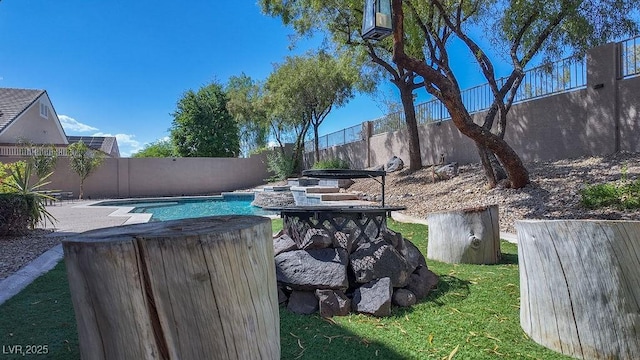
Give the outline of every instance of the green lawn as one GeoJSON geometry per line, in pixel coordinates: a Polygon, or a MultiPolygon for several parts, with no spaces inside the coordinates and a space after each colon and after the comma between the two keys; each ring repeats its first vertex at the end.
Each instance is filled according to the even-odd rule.
{"type": "MultiPolygon", "coordinates": [[[[429,261],[430,268],[440,276],[440,283],[427,299],[409,309],[394,308],[392,316],[383,319],[359,315],[323,319],[318,316],[295,315],[280,309],[282,359],[449,359],[524,359],[569,359],[532,342],[519,327],[519,301],[517,251],[516,245],[502,242],[503,260],[500,265],[453,265],[429,261]]],[[[7,346],[32,344],[48,346],[49,354],[41,359],[79,359],[77,335],[64,264],[60,262],[52,271],[41,277],[19,294],[0,306],[0,347],[0,360],[27,357],[7,355],[7,346]]],[[[390,221],[389,226],[413,241],[424,252],[426,248],[427,229],[424,225],[404,224],[390,221]]],[[[280,229],[283,223],[279,219],[274,221],[274,231],[280,229]]]]}

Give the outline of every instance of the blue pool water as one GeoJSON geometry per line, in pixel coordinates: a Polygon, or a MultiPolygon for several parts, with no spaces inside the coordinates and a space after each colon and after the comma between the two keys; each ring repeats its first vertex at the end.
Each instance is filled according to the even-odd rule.
{"type": "Polygon", "coordinates": [[[252,206],[253,196],[234,196],[195,198],[150,199],[140,200],[116,201],[110,201],[102,202],[95,205],[104,206],[129,206],[135,208],[129,213],[152,213],[151,221],[160,221],[211,216],[218,215],[270,215],[277,214],[276,212],[264,210],[258,207],[252,206]]]}

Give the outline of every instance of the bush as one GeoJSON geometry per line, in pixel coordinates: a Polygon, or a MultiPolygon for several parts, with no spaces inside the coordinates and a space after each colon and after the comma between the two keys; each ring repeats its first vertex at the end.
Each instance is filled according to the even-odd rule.
{"type": "Polygon", "coordinates": [[[48,195],[44,194],[38,190],[50,183],[46,180],[52,173],[47,174],[36,182],[31,184],[32,175],[34,171],[34,164],[31,162],[19,162],[5,165],[0,173],[0,193],[3,197],[3,202],[0,206],[0,227],[2,227],[0,234],[20,234],[26,232],[28,228],[34,229],[40,222],[49,222],[53,223],[55,219],[48,211],[45,206],[46,201],[54,201],[55,199],[48,195]]]}
{"type": "Polygon", "coordinates": [[[277,151],[267,154],[267,169],[275,174],[267,181],[272,181],[285,180],[289,177],[294,173],[294,162],[292,157],[288,157],[277,151]]]}
{"type": "Polygon", "coordinates": [[[350,169],[350,164],[348,160],[344,160],[339,158],[328,158],[330,159],[321,160],[315,163],[312,167],[312,169],[319,169],[317,170],[326,169],[350,169]]]}
{"type": "Polygon", "coordinates": [[[604,207],[611,206],[621,209],[640,209],[640,179],[632,182],[624,180],[618,183],[610,183],[588,186],[581,191],[581,200],[584,206],[591,209],[595,209],[604,207]]]}
{"type": "Polygon", "coordinates": [[[35,206],[35,196],[13,193],[0,193],[0,236],[19,235],[24,234],[30,226],[32,210],[29,210],[35,206]]]}

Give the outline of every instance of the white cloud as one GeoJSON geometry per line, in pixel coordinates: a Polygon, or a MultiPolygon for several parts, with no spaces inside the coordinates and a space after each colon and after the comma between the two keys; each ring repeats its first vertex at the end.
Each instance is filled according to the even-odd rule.
{"type": "Polygon", "coordinates": [[[79,122],[73,118],[66,115],[58,115],[61,124],[65,131],[79,132],[83,132],[96,131],[99,129],[79,122]]]}
{"type": "Polygon", "coordinates": [[[143,146],[138,141],[134,139],[136,135],[124,134],[113,134],[97,132],[91,136],[106,137],[116,137],[121,157],[128,157],[132,154],[140,150],[143,146]]]}

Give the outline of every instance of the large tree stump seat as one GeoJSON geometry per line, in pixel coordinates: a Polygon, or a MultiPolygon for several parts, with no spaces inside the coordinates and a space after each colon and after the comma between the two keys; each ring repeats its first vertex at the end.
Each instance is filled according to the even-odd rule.
{"type": "Polygon", "coordinates": [[[83,359],[280,359],[279,317],[270,219],[264,217],[252,216],[219,216],[131,225],[90,231],[63,242],[64,254],[74,310],[76,315],[81,355],[83,359]]]}
{"type": "Polygon", "coordinates": [[[520,277],[520,320],[522,328],[536,342],[554,350],[573,357],[585,359],[640,359],[640,221],[573,220],[535,221],[516,221],[520,277]]]}

